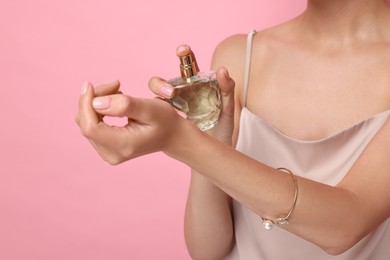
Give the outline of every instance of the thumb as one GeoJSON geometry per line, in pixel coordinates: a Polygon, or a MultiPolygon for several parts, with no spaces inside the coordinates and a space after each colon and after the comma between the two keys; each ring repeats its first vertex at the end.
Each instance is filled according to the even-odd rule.
{"type": "Polygon", "coordinates": [[[222,109],[224,114],[228,115],[233,116],[234,112],[234,93],[235,83],[233,79],[229,76],[229,74],[228,70],[224,67],[221,67],[217,70],[216,75],[220,90],[221,90],[222,102],[223,107],[222,109]]]}
{"type": "Polygon", "coordinates": [[[139,122],[148,124],[155,117],[167,112],[166,108],[168,109],[174,110],[169,104],[158,99],[147,99],[137,98],[130,96],[122,94],[115,94],[99,97],[95,97],[92,104],[96,112],[100,114],[105,116],[118,117],[127,117],[131,119],[135,120],[139,122]]]}

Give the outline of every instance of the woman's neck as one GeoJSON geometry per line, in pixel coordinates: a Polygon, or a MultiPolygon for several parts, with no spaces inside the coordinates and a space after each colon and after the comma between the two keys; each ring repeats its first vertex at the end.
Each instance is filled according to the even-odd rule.
{"type": "Polygon", "coordinates": [[[304,28],[304,32],[306,36],[319,41],[324,44],[339,47],[358,42],[370,42],[383,41],[383,38],[390,40],[390,6],[383,0],[309,0],[306,11],[297,19],[304,28]]]}

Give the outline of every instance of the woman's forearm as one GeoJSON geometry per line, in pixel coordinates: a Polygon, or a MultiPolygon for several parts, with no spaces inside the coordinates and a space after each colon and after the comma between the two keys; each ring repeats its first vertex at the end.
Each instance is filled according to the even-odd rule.
{"type": "MultiPolygon", "coordinates": [[[[208,180],[225,192],[260,216],[272,219],[284,216],[291,207],[291,201],[294,194],[293,183],[290,175],[267,166],[213,139],[205,134],[197,132],[194,137],[185,141],[188,145],[180,147],[180,151],[172,153],[171,156],[185,163],[203,175],[208,180]]],[[[347,249],[359,240],[367,228],[359,218],[351,219],[351,211],[355,214],[363,214],[363,211],[353,193],[345,189],[333,187],[302,178],[297,177],[299,192],[298,202],[290,219],[290,224],[286,226],[287,230],[319,246],[331,254],[337,254],[347,249]],[[345,234],[350,235],[347,239],[345,234]]]]}
{"type": "Polygon", "coordinates": [[[200,174],[192,170],[191,181],[186,209],[185,220],[185,235],[187,247],[189,252],[194,259],[222,259],[230,252],[234,239],[233,223],[231,207],[231,198],[224,192],[200,174]]]}

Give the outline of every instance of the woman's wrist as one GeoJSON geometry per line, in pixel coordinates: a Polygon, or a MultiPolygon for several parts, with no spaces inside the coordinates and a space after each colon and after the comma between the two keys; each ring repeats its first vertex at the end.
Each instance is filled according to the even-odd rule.
{"type": "Polygon", "coordinates": [[[194,124],[187,120],[183,118],[178,121],[178,125],[175,127],[175,131],[170,136],[162,150],[165,154],[177,160],[182,161],[183,154],[188,154],[188,152],[192,150],[194,145],[196,142],[195,140],[200,138],[201,135],[206,134],[199,130],[194,124]]]}
{"type": "Polygon", "coordinates": [[[232,138],[231,136],[227,136],[221,133],[216,131],[217,132],[212,132],[208,133],[210,136],[224,144],[230,146],[232,146],[232,138]]]}

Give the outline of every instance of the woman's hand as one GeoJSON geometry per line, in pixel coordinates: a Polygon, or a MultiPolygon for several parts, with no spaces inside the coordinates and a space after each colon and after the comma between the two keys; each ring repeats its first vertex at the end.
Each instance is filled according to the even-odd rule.
{"type": "MultiPolygon", "coordinates": [[[[232,137],[234,126],[234,90],[235,84],[234,80],[230,78],[229,74],[226,68],[220,67],[216,72],[217,79],[219,86],[221,90],[222,100],[222,109],[219,121],[215,127],[207,131],[210,134],[217,139],[229,145],[233,144],[232,143],[232,137]]],[[[170,85],[162,78],[155,77],[150,80],[149,87],[151,91],[160,97],[165,98],[172,98],[175,94],[174,88],[170,85]]],[[[191,52],[191,48],[186,45],[180,45],[177,49],[176,54],[179,56],[188,55],[189,52],[191,52]]]]}
{"type": "Polygon", "coordinates": [[[80,128],[82,133],[91,143],[104,160],[114,165],[139,156],[159,151],[167,151],[174,146],[179,138],[179,132],[188,121],[179,116],[173,108],[168,103],[158,99],[139,99],[119,93],[119,82],[117,81],[112,83],[99,86],[94,89],[90,83],[86,82],[83,84],[81,96],[79,102],[79,110],[76,117],[76,121],[80,128]],[[110,126],[103,121],[103,116],[120,117],[128,117],[128,123],[124,126],[110,126]]]}

